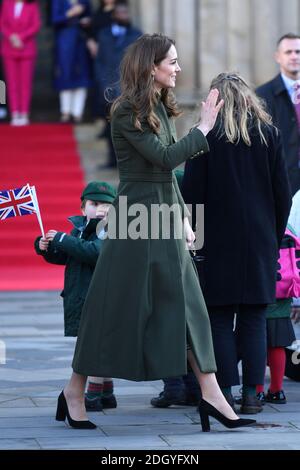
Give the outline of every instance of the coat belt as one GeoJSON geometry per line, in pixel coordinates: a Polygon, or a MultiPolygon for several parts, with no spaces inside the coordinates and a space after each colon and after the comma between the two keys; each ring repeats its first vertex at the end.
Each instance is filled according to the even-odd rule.
{"type": "Polygon", "coordinates": [[[120,182],[172,182],[172,172],[166,173],[138,173],[134,172],[130,173],[124,173],[120,172],[120,182]]]}

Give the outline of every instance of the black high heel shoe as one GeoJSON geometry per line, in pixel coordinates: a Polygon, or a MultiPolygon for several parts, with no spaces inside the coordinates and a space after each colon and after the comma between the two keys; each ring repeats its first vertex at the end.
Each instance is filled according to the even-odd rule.
{"type": "Polygon", "coordinates": [[[74,428],[79,429],[95,429],[97,426],[91,422],[87,420],[85,421],[76,421],[71,418],[63,391],[62,391],[58,399],[56,418],[57,421],[63,421],[67,418],[69,425],[74,428]]]}
{"type": "Polygon", "coordinates": [[[199,413],[201,422],[202,430],[204,432],[210,432],[210,427],[209,416],[213,417],[226,427],[230,429],[252,425],[252,424],[256,423],[256,420],[250,419],[245,419],[241,418],[233,420],[226,417],[212,405],[203,399],[201,399],[198,408],[199,413]]]}

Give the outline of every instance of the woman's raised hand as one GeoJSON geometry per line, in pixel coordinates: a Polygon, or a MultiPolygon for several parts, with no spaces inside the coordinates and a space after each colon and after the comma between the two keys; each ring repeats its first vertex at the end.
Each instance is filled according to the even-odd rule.
{"type": "Polygon", "coordinates": [[[217,105],[217,103],[219,96],[219,91],[216,89],[212,89],[208,95],[206,101],[202,103],[201,115],[200,122],[197,126],[200,131],[206,136],[210,130],[212,130],[215,124],[218,114],[224,103],[221,99],[217,105]]]}

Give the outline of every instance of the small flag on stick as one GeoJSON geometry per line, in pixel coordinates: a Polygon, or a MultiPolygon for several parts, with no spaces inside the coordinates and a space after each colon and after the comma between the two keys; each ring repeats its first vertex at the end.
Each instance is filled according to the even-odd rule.
{"type": "Polygon", "coordinates": [[[12,189],[0,191],[0,220],[4,220],[8,218],[27,215],[36,214],[41,230],[43,236],[44,238],[44,231],[40,211],[36,193],[35,187],[28,184],[20,188],[12,189]]]}

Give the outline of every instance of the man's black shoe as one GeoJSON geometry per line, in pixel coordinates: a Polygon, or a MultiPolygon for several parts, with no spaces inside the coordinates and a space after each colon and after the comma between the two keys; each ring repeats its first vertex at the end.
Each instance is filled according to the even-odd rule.
{"type": "Polygon", "coordinates": [[[165,392],[161,392],[158,397],[156,397],[152,398],[150,402],[152,406],[160,408],[166,408],[172,405],[179,405],[183,406],[186,404],[185,395],[186,394],[182,393],[175,395],[165,392]]]}

